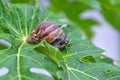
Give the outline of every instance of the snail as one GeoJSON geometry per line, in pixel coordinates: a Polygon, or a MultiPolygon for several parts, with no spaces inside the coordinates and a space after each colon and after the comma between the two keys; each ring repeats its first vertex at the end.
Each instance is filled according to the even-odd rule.
{"type": "Polygon", "coordinates": [[[48,43],[61,50],[63,50],[66,46],[68,42],[66,38],[66,36],[63,32],[63,30],[56,25],[52,23],[48,22],[44,22],[39,25],[38,26],[35,30],[34,29],[28,38],[27,37],[27,42],[31,43],[36,44],[42,41],[43,40],[44,40],[48,43]]]}

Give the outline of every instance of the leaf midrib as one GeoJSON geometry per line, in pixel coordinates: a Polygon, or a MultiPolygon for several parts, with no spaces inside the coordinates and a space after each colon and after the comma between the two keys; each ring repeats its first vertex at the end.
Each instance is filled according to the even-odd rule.
{"type": "Polygon", "coordinates": [[[25,41],[23,41],[23,42],[18,49],[17,56],[17,69],[18,79],[21,80],[21,76],[20,69],[20,53],[22,48],[25,43],[25,41]]]}

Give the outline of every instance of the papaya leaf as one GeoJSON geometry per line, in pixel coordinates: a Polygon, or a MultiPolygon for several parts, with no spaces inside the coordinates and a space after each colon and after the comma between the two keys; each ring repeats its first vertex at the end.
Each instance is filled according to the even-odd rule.
{"type": "Polygon", "coordinates": [[[104,61],[99,59],[95,59],[105,50],[102,50],[94,46],[91,42],[87,40],[83,40],[81,35],[80,30],[77,26],[72,25],[68,25],[64,30],[66,34],[71,34],[68,37],[69,42],[73,45],[70,48],[66,49],[62,52],[62,58],[59,59],[55,56],[59,56],[60,53],[59,53],[57,49],[54,48],[48,49],[48,47],[50,48],[51,46],[44,42],[41,42],[47,45],[39,45],[34,48],[36,50],[45,54],[48,53],[50,53],[46,55],[53,60],[54,59],[49,56],[51,56],[57,59],[57,60],[54,61],[58,64],[59,68],[63,68],[62,70],[57,72],[60,79],[65,80],[97,80],[103,80],[107,79],[109,80],[114,79],[118,79],[120,78],[119,75],[118,77],[120,69],[116,67],[112,65],[114,64],[109,63],[109,61],[104,61]],[[73,32],[70,32],[71,31],[73,32]]]}
{"type": "Polygon", "coordinates": [[[25,6],[27,5],[22,6],[22,9],[21,9],[20,5],[5,4],[3,0],[0,0],[0,24],[3,32],[0,35],[0,39],[3,39],[9,42],[11,45],[9,48],[0,50],[0,69],[4,67],[5,67],[8,69],[8,73],[4,74],[6,75],[0,76],[0,79],[3,80],[9,80],[7,79],[16,80],[25,80],[23,79],[30,80],[34,80],[32,79],[39,80],[53,80],[53,78],[56,74],[55,70],[56,71],[58,69],[55,63],[47,58],[46,56],[37,52],[33,50],[34,45],[29,44],[26,42],[26,38],[29,34],[38,24],[39,23],[48,15],[44,16],[43,15],[41,20],[41,17],[37,17],[41,14],[42,15],[39,11],[44,12],[39,9],[41,8],[34,8],[30,6],[25,6]],[[51,77],[41,74],[36,74],[32,72],[31,73],[31,68],[36,68],[43,69],[49,72],[53,77],[51,77]],[[28,12],[31,12],[30,15],[27,15],[28,12]],[[48,67],[48,65],[51,65],[51,67],[48,67]],[[24,8],[25,11],[23,11],[24,8]],[[46,70],[45,68],[46,65],[46,70]],[[53,66],[55,67],[52,67],[53,66]]]}
{"type": "MultiPolygon", "coordinates": [[[[72,31],[69,36],[68,38],[70,42],[71,43],[72,43],[71,49],[70,47],[69,49],[64,51],[65,55],[63,55],[64,62],[66,67],[63,67],[65,71],[68,76],[67,80],[104,80],[109,79],[107,80],[117,79],[115,80],[120,79],[119,73],[120,74],[118,70],[120,69],[116,67],[109,63],[109,64],[105,61],[101,62],[101,59],[99,62],[95,57],[94,59],[95,55],[99,55],[105,50],[102,50],[96,47],[91,43],[87,40],[83,40],[80,34],[82,33],[79,32],[79,28],[75,26],[67,26],[69,27],[64,30],[69,33],[69,31],[72,31]],[[81,59],[83,60],[80,60],[81,59]]],[[[61,76],[63,80],[65,80],[66,76],[63,75],[65,74],[60,73],[59,75],[61,76]]],[[[63,64],[60,65],[63,66],[63,64]]]]}
{"type": "Polygon", "coordinates": [[[70,46],[65,46],[67,47],[63,50],[65,51],[60,51],[56,48],[49,44],[44,41],[42,41],[38,44],[31,44],[27,43],[26,39],[30,34],[32,30],[34,30],[37,25],[45,21],[50,20],[48,16],[44,10],[39,7],[35,7],[28,5],[23,5],[22,3],[22,6],[15,4],[5,4],[3,0],[0,0],[0,25],[1,25],[0,29],[2,29],[2,34],[0,34],[0,39],[7,41],[12,45],[6,49],[4,49],[0,50],[0,69],[6,68],[6,72],[4,75],[0,75],[0,80],[80,80],[78,79],[85,80],[103,80],[107,79],[110,80],[114,79],[119,80],[120,78],[120,72],[119,68],[107,63],[100,63],[96,61],[96,59],[94,55],[99,54],[103,52],[104,51],[95,46],[88,40],[86,40],[82,39],[82,33],[80,29],[80,28],[75,25],[68,25],[67,28],[64,28],[64,32],[69,36],[67,38],[69,41],[70,46]],[[47,71],[47,74],[49,73],[49,76],[47,75],[42,72],[38,73],[33,71],[34,68],[37,68],[37,70],[42,70],[40,69],[47,71]],[[91,61],[95,61],[94,60],[97,62],[94,63],[91,61]],[[26,13],[30,12],[28,15],[26,13]],[[81,61],[80,59],[82,59],[82,63],[81,61]]]}

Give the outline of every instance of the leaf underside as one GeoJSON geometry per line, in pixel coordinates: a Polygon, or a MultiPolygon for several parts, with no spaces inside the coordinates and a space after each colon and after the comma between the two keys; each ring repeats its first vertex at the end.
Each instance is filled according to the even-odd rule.
{"type": "MultiPolygon", "coordinates": [[[[68,45],[64,51],[60,51],[44,41],[38,44],[31,44],[27,43],[25,39],[26,39],[34,28],[39,24],[45,21],[51,20],[49,19],[47,11],[38,7],[34,7],[29,5],[25,5],[19,4],[18,5],[6,4],[1,0],[0,1],[0,29],[2,30],[0,35],[0,39],[3,39],[7,41],[12,45],[6,49],[1,49],[0,52],[0,69],[4,68],[4,67],[8,68],[8,73],[2,76],[0,76],[0,80],[61,80],[59,79],[66,80],[115,80],[113,79],[119,80],[120,78],[120,70],[116,67],[111,64],[103,62],[98,61],[94,58],[98,55],[104,51],[94,46],[90,41],[82,39],[82,34],[80,30],[77,26],[73,25],[68,25],[64,30],[64,31],[68,37],[69,43],[72,44],[70,47],[68,45]],[[31,72],[31,68],[36,68],[43,69],[49,72],[52,76],[52,77],[44,75],[45,74],[39,74],[31,72]]],[[[56,19],[55,19],[51,21],[56,21],[56,19]]],[[[53,15],[56,16],[57,18],[57,15],[53,15]]]]}

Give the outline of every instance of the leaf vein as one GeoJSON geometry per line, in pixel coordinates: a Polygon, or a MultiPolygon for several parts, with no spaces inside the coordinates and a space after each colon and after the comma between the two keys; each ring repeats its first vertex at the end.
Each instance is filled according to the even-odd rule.
{"type": "Polygon", "coordinates": [[[87,76],[96,80],[100,80],[90,75],[86,74],[86,73],[79,70],[77,70],[73,68],[68,67],[69,70],[72,70],[83,74],[87,76]]]}

